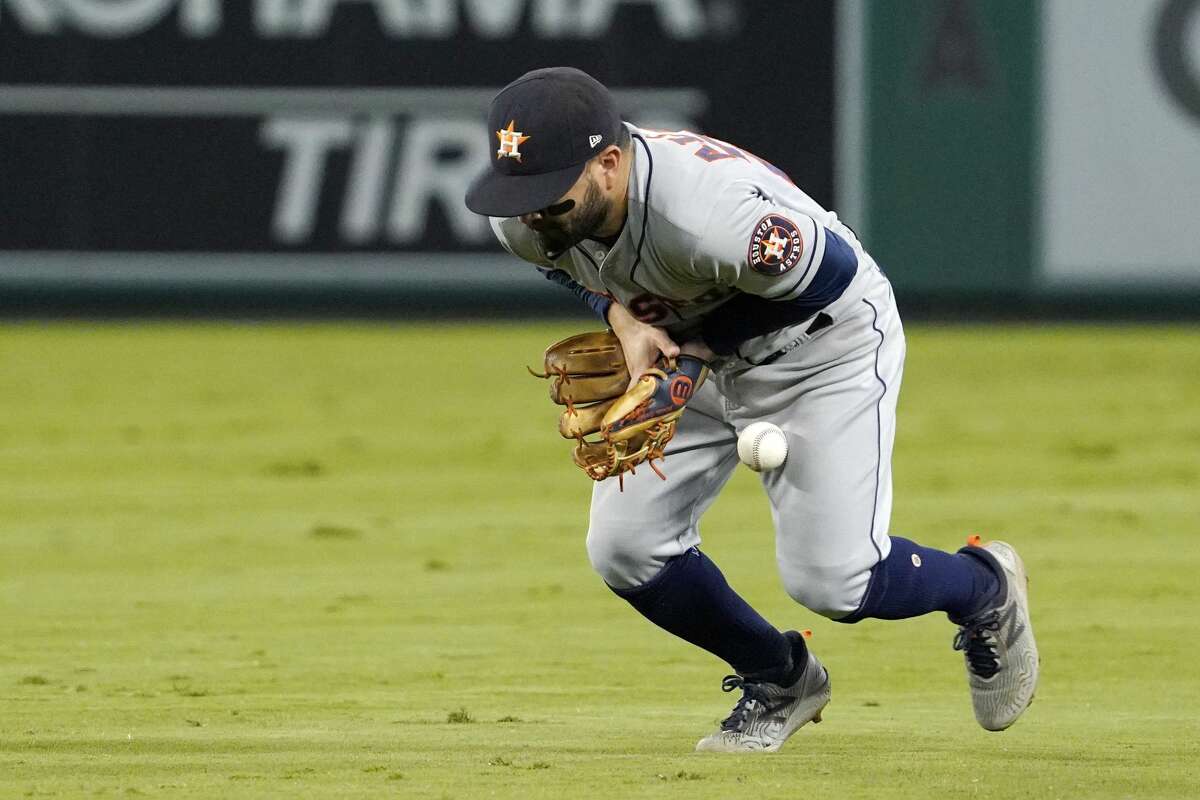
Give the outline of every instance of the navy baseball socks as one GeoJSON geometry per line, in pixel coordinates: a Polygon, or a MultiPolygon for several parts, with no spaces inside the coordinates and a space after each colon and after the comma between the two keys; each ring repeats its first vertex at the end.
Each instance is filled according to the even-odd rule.
{"type": "MultiPolygon", "coordinates": [[[[733,591],[716,565],[695,547],[669,560],[656,577],[639,587],[612,590],[657,626],[727,661],[738,673],[722,682],[726,692],[741,688],[744,694],[719,730],[698,742],[697,751],[776,751],[802,724],[817,722],[830,696],[829,675],[797,632],[780,633],[733,591]]],[[[1003,542],[980,543],[974,536],[968,546],[953,554],[920,546],[909,540],[892,536],[890,556],[874,566],[861,607],[839,622],[854,623],[866,618],[903,619],[943,610],[959,628],[954,647],[963,651],[976,718],[987,730],[1002,730],[1014,723],[1032,701],[1038,677],[1038,655],[1030,624],[1024,567],[1013,549],[1003,542]]]]}
{"type": "MultiPolygon", "coordinates": [[[[786,681],[797,667],[802,669],[804,652],[795,657],[787,639],[733,591],[716,565],[695,547],[669,560],[657,576],[639,587],[612,590],[654,624],[728,662],[739,674],[770,682],[786,681]]],[[[1002,586],[991,560],[976,547],[966,547],[954,554],[921,546],[901,537],[891,537],[891,553],[872,569],[868,589],[858,610],[837,621],[851,624],[867,618],[896,620],[919,616],[935,611],[945,611],[953,619],[968,619],[997,598],[1002,586]]]]}
{"type": "Polygon", "coordinates": [[[892,536],[890,554],[872,569],[867,592],[859,608],[849,616],[836,620],[845,623],[854,623],[867,618],[895,620],[919,616],[934,611],[945,611],[952,618],[968,618],[993,601],[1001,590],[1000,579],[986,555],[980,555],[978,548],[966,547],[953,554],[921,546],[909,540],[892,536]]]}
{"type": "Polygon", "coordinates": [[[741,675],[754,680],[788,685],[796,681],[795,673],[802,672],[807,661],[807,650],[801,637],[798,644],[781,633],[762,617],[730,587],[718,567],[694,546],[681,555],[669,559],[661,571],[647,583],[630,589],[612,589],[652,623],[726,661],[741,675]]]}
{"type": "Polygon", "coordinates": [[[792,631],[782,635],[731,589],[717,566],[695,547],[669,561],[651,581],[638,587],[613,591],[656,625],[728,662],[739,674],[727,676],[722,683],[723,691],[741,690],[742,696],[717,730],[698,741],[697,752],[771,752],[779,749],[796,730],[810,722],[819,722],[830,697],[829,674],[808,649],[802,634],[792,631]]]}
{"type": "Polygon", "coordinates": [[[726,676],[721,685],[726,693],[741,689],[741,697],[717,730],[701,739],[695,747],[698,752],[770,752],[778,750],[794,732],[807,723],[821,721],[821,712],[830,700],[830,675],[807,647],[804,636],[792,630],[782,635],[732,590],[715,564],[695,547],[682,554],[669,560],[660,573],[645,585],[628,590],[613,590],[656,625],[710,652],[732,665],[738,674],[726,676]]]}
{"type": "Polygon", "coordinates": [[[971,536],[966,547],[953,554],[927,548],[894,536],[890,555],[873,568],[867,591],[859,609],[840,622],[853,623],[865,618],[900,619],[922,615],[932,611],[945,611],[958,629],[953,649],[962,651],[975,715],[980,725],[990,731],[1001,731],[1012,725],[1032,702],[1038,681],[1039,657],[1029,617],[1027,579],[1022,561],[1010,544],[998,541],[982,543],[978,536],[971,536]]]}

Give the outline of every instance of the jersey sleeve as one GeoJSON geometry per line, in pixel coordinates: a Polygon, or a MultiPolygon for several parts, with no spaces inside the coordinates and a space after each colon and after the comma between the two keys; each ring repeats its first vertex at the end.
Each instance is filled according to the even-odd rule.
{"type": "Polygon", "coordinates": [[[698,277],[772,300],[788,301],[802,297],[809,288],[825,283],[835,276],[841,279],[857,270],[857,257],[850,245],[811,216],[778,202],[769,191],[751,182],[739,181],[725,189],[715,203],[703,234],[697,241],[691,265],[698,277]]]}

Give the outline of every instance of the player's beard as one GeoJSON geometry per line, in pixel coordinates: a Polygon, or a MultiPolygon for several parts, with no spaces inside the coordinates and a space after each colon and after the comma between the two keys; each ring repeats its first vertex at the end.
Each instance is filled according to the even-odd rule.
{"type": "Polygon", "coordinates": [[[598,182],[592,179],[588,184],[583,200],[575,213],[564,216],[561,220],[551,217],[544,220],[535,232],[540,243],[547,254],[557,256],[597,232],[607,219],[610,207],[603,197],[598,182]]]}

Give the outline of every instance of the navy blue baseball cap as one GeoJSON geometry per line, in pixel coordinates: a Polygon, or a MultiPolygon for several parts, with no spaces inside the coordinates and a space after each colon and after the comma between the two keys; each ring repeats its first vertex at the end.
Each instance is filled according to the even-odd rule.
{"type": "Polygon", "coordinates": [[[502,89],[492,101],[488,116],[488,132],[493,156],[487,169],[473,180],[465,199],[468,208],[477,213],[495,217],[513,217],[543,209],[558,200],[579,179],[588,160],[616,141],[621,122],[614,99],[605,86],[582,71],[567,67],[552,67],[528,72],[502,89]]]}

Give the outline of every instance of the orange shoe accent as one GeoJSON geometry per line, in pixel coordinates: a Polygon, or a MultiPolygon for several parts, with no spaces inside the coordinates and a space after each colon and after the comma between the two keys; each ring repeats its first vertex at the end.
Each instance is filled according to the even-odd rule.
{"type": "Polygon", "coordinates": [[[813,634],[812,629],[805,629],[800,631],[801,635],[807,640],[812,638],[813,634]]]}
{"type": "Polygon", "coordinates": [[[967,537],[967,545],[971,547],[982,547],[982,541],[980,535],[974,534],[967,537]]]}

